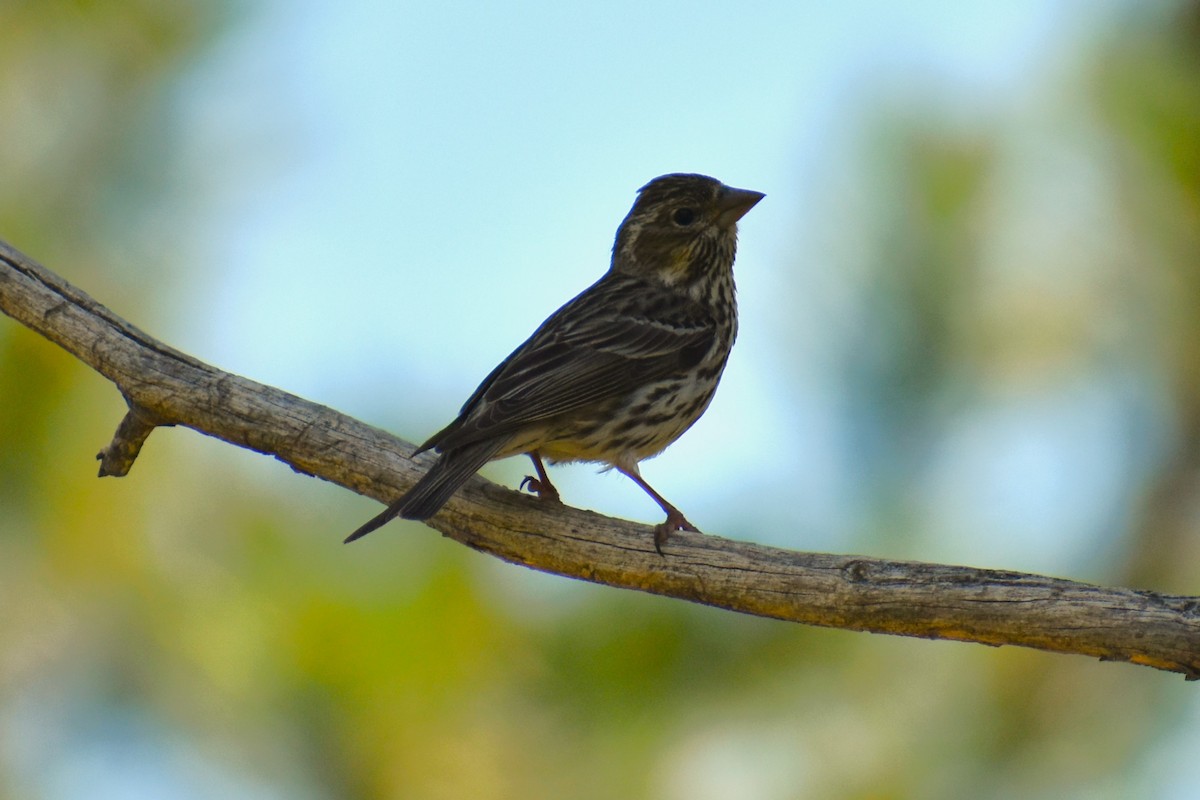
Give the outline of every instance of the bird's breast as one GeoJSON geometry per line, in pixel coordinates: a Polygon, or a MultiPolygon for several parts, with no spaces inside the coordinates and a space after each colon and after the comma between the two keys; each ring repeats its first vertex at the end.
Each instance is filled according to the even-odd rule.
{"type": "Polygon", "coordinates": [[[537,448],[543,456],[553,461],[591,461],[628,466],[658,454],[677,439],[700,418],[713,398],[732,345],[732,329],[721,336],[703,360],[692,369],[643,385],[621,400],[583,419],[575,419],[545,437],[537,448]]]}

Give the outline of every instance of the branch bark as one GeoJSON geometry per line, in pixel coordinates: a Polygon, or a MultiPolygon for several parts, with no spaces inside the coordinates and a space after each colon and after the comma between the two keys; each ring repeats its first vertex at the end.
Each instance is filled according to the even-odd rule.
{"type": "MultiPolygon", "coordinates": [[[[795,552],[684,532],[673,534],[663,558],[654,551],[651,527],[567,507],[547,508],[534,499],[474,477],[429,524],[452,539],[506,561],[565,576],[702,603],[744,613],[821,626],[918,637],[1026,647],[1135,663],[1200,679],[1200,598],[1105,587],[1022,573],[841,555],[795,552]]],[[[157,426],[180,425],[274,457],[295,469],[384,502],[395,499],[429,467],[430,456],[411,457],[414,446],[329,408],[218,369],[166,346],[8,245],[0,241],[0,310],[68,351],[116,384],[131,408],[101,455],[101,475],[126,475],[150,432],[157,426]]]]}

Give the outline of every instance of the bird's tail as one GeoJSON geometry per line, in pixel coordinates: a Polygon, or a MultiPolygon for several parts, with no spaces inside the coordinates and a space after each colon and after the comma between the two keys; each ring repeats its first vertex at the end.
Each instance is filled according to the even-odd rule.
{"type": "Polygon", "coordinates": [[[415,520],[425,520],[432,516],[447,502],[454,492],[499,451],[504,442],[502,438],[498,440],[487,440],[444,453],[427,473],[404,495],[347,537],[343,542],[348,543],[364,536],[397,517],[415,520]]]}

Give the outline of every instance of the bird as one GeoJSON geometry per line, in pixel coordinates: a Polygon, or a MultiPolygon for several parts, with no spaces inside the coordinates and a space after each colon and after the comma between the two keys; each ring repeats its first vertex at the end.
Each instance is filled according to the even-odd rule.
{"type": "Polygon", "coordinates": [[[609,268],[602,277],[552,314],[481,382],[454,420],[430,437],[413,455],[433,449],[440,454],[436,462],[404,495],[344,539],[353,542],[395,518],[425,520],[433,516],[476,471],[492,460],[527,453],[537,475],[525,477],[520,486],[552,504],[562,502],[544,463],[595,462],[624,474],[651,496],[667,516],[654,530],[654,546],[659,555],[673,531],[700,531],[640,475],[639,463],[662,452],[695,423],[711,403],[734,343],[738,327],[734,274],[738,221],[765,196],[762,192],[733,188],[705,175],[674,173],[656,177],[643,186],[616,233],[609,268]]]}

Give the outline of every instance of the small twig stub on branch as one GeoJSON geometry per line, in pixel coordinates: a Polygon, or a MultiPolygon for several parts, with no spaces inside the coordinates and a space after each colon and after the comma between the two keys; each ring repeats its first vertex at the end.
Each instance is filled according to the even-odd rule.
{"type": "Polygon", "coordinates": [[[169,425],[166,421],[148,410],[130,402],[128,411],[121,421],[112,441],[95,456],[100,462],[99,477],[123,477],[128,474],[143,445],[155,427],[169,425]]]}

